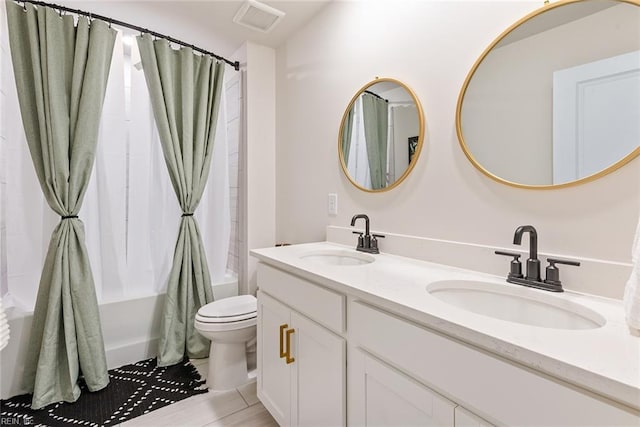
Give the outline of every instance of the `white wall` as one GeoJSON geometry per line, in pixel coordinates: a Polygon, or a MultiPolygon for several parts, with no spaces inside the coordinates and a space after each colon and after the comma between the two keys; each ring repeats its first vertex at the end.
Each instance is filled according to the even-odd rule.
{"type": "MultiPolygon", "coordinates": [[[[332,2],[311,22],[277,51],[277,240],[295,243],[324,240],[326,225],[348,226],[352,214],[367,213],[371,218],[373,230],[509,248],[516,226],[532,223],[538,230],[540,251],[582,259],[591,258],[629,263],[631,245],[640,206],[640,160],[636,159],[618,171],[591,183],[559,190],[524,190],[502,185],[484,176],[469,163],[459,147],[455,130],[455,110],[459,91],[470,68],[489,43],[512,23],[540,6],[541,2],[418,1],[392,2],[332,2]],[[365,193],[353,187],[342,173],[337,153],[338,129],[343,112],[354,93],[374,76],[397,77],[414,89],[424,108],[427,127],[426,141],[416,167],[402,185],[388,192],[376,194],[365,193]],[[338,193],[339,213],[333,218],[326,214],[327,193],[338,193]]],[[[601,287],[622,287],[624,283],[601,283],[601,287]]]]}
{"type": "Polygon", "coordinates": [[[255,294],[257,286],[256,270],[257,266],[257,259],[249,257],[248,250],[256,248],[272,246],[276,243],[276,130],[275,126],[276,106],[275,65],[275,51],[271,48],[248,42],[246,46],[246,96],[245,100],[246,116],[246,180],[247,184],[246,205],[247,248],[246,257],[248,262],[246,280],[240,283],[240,293],[255,294]]]}

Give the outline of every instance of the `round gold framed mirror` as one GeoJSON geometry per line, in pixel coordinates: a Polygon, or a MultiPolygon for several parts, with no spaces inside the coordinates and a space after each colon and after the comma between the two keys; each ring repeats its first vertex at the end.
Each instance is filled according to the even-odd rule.
{"type": "Polygon", "coordinates": [[[459,142],[469,161],[483,173],[496,181],[516,187],[538,189],[560,188],[590,181],[616,170],[640,154],[640,2],[635,0],[563,0],[543,7],[526,16],[507,29],[490,44],[473,66],[466,79],[459,95],[456,114],[456,125],[459,142]]]}
{"type": "Polygon", "coordinates": [[[402,82],[392,78],[377,78],[362,87],[353,97],[346,109],[341,122],[338,141],[338,153],[342,168],[349,181],[359,189],[369,192],[381,192],[390,190],[400,184],[408,175],[416,164],[422,148],[425,132],[424,114],[420,103],[414,92],[402,82]]]}

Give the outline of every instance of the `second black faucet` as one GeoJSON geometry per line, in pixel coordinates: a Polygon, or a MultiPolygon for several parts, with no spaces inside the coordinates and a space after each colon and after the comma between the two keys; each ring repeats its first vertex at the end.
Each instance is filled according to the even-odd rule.
{"type": "Polygon", "coordinates": [[[527,259],[526,270],[526,274],[525,278],[528,280],[539,281],[541,280],[540,269],[540,262],[537,256],[538,253],[537,248],[537,231],[533,226],[529,225],[518,226],[514,234],[513,243],[514,244],[520,245],[522,240],[522,235],[525,233],[530,233],[529,240],[529,258],[527,259]]]}
{"type": "Polygon", "coordinates": [[[517,228],[514,234],[513,243],[519,245],[522,243],[522,235],[529,232],[529,255],[526,266],[526,276],[522,275],[520,259],[520,254],[516,253],[500,251],[495,251],[495,254],[514,257],[510,265],[510,271],[507,277],[507,282],[550,291],[555,292],[563,292],[562,284],[559,278],[559,271],[555,264],[562,264],[576,266],[580,266],[580,262],[550,258],[546,258],[549,263],[546,269],[546,279],[542,280],[540,272],[540,262],[538,258],[537,237],[537,231],[532,225],[524,225],[517,228]]]}
{"type": "Polygon", "coordinates": [[[377,238],[383,238],[386,236],[376,234],[370,235],[370,221],[368,216],[364,214],[357,214],[352,217],[351,222],[351,226],[355,226],[356,220],[359,219],[365,219],[365,229],[364,236],[362,232],[353,231],[353,233],[359,235],[356,250],[369,253],[375,254],[379,253],[377,238]]]}

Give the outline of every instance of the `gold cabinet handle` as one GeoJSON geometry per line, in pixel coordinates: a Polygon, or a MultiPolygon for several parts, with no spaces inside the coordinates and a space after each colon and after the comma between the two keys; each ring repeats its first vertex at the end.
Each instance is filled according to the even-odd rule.
{"type": "Polygon", "coordinates": [[[280,354],[280,358],[283,358],[287,356],[287,354],[284,350],[284,331],[287,327],[288,329],[288,324],[284,324],[280,325],[280,337],[279,346],[280,354]]]}
{"type": "Polygon", "coordinates": [[[286,349],[287,347],[286,354],[286,363],[289,364],[293,363],[295,361],[295,357],[291,357],[291,336],[295,331],[295,329],[291,328],[293,329],[288,329],[286,332],[286,349]]]}

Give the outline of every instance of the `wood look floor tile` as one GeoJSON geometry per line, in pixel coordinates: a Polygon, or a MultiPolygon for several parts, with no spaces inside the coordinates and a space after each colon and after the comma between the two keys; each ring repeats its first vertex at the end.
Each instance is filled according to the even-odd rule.
{"type": "Polygon", "coordinates": [[[261,403],[258,403],[221,419],[206,425],[206,427],[245,427],[249,426],[254,427],[278,427],[278,425],[270,414],[261,403]]]}
{"type": "Polygon", "coordinates": [[[246,403],[250,406],[254,405],[260,402],[257,396],[257,390],[256,381],[252,382],[242,386],[237,389],[242,396],[246,403]]]}
{"type": "Polygon", "coordinates": [[[121,427],[151,426],[156,427],[200,427],[239,411],[248,407],[239,392],[235,390],[223,392],[210,392],[191,397],[151,412],[142,416],[133,419],[122,424],[121,427]]]}

